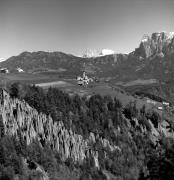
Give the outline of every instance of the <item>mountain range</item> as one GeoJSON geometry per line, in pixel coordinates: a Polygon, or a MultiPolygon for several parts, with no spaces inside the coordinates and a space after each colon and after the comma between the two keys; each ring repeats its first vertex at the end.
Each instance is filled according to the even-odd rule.
{"type": "Polygon", "coordinates": [[[60,52],[45,52],[41,51],[35,52],[24,52],[17,56],[10,57],[9,59],[0,63],[0,67],[7,67],[12,73],[18,66],[26,71],[24,72],[45,72],[56,71],[74,76],[78,75],[82,71],[86,71],[90,74],[101,77],[110,77],[117,80],[122,80],[126,81],[138,79],[152,79],[152,78],[165,80],[168,79],[172,79],[174,74],[174,67],[173,63],[174,57],[174,33],[159,32],[161,33],[154,33],[150,36],[148,35],[144,36],[140,43],[139,47],[132,52],[128,54],[112,54],[103,56],[91,57],[77,57],[73,55],[60,52]]]}

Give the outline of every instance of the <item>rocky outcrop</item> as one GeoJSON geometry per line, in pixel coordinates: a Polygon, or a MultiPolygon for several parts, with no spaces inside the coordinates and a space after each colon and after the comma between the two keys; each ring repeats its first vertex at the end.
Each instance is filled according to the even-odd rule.
{"type": "Polygon", "coordinates": [[[94,157],[95,166],[99,168],[98,155],[97,150],[93,150],[91,144],[99,143],[105,148],[109,148],[110,152],[116,150],[120,151],[122,150],[118,147],[110,144],[108,140],[95,135],[91,132],[89,138],[85,139],[81,135],[74,133],[71,129],[67,130],[64,125],[62,121],[58,121],[54,122],[52,118],[42,113],[38,113],[35,109],[29,106],[25,101],[21,101],[17,99],[12,99],[6,91],[1,90],[0,97],[0,116],[1,116],[0,120],[3,127],[1,125],[1,134],[5,134],[18,137],[19,135],[25,140],[28,145],[34,140],[37,139],[43,147],[48,142],[53,149],[59,152],[60,156],[64,162],[67,158],[71,158],[75,161],[82,162],[86,158],[90,156],[94,157]]]}
{"type": "MultiPolygon", "coordinates": [[[[26,175],[27,173],[29,177],[28,177],[29,179],[44,180],[50,180],[50,179],[47,172],[44,169],[44,168],[37,163],[33,161],[28,160],[22,157],[22,164],[25,169],[26,173],[26,175]]],[[[16,176],[18,176],[17,174],[16,176]]],[[[18,177],[17,179],[19,179],[18,177]]]]}
{"type": "MultiPolygon", "coordinates": [[[[166,121],[168,120],[163,119],[159,121],[157,126],[159,127],[155,127],[151,120],[149,118],[147,121],[148,125],[149,123],[150,130],[150,139],[153,144],[156,145],[158,144],[160,137],[165,137],[172,138],[173,140],[174,136],[174,131],[172,127],[171,122],[166,121]]],[[[139,122],[137,118],[133,118],[132,117],[131,122],[130,124],[129,119],[124,118],[127,120],[127,124],[129,128],[133,127],[135,131],[137,130],[141,132],[143,134],[147,134],[147,133],[149,130],[147,130],[146,126],[139,122]]],[[[131,135],[130,136],[131,138],[131,135]]]]}
{"type": "Polygon", "coordinates": [[[152,56],[156,56],[163,57],[165,55],[174,51],[174,32],[166,33],[168,32],[161,32],[157,33],[152,33],[152,35],[151,36],[147,35],[143,35],[145,36],[143,37],[139,47],[135,50],[134,54],[140,57],[144,58],[148,58],[152,56]]]}

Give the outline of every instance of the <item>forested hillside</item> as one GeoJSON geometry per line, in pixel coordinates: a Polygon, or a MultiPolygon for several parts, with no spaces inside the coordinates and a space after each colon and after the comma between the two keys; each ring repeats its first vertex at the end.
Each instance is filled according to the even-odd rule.
{"type": "Polygon", "coordinates": [[[0,167],[0,175],[1,179],[66,179],[103,179],[137,180],[146,179],[162,179],[166,178],[170,179],[174,179],[173,166],[174,148],[173,133],[173,122],[166,122],[170,127],[164,128],[164,119],[155,111],[147,111],[145,105],[142,109],[138,110],[135,102],[129,103],[124,109],[116,97],[113,99],[107,95],[103,97],[99,95],[83,98],[76,96],[71,97],[67,94],[55,88],[50,88],[46,93],[40,88],[33,86],[26,86],[18,84],[13,84],[9,89],[11,97],[7,98],[1,95],[1,120],[0,167]],[[60,127],[56,141],[54,131],[52,136],[48,130],[50,128],[60,127]],[[80,147],[78,144],[84,143],[86,149],[81,150],[71,148],[75,145],[80,147]],[[13,132],[15,121],[18,123],[17,130],[13,132]],[[75,157],[82,157],[83,151],[87,153],[81,160],[75,157]],[[32,123],[25,126],[22,124],[28,121],[32,123]],[[57,140],[59,141],[59,149],[55,144],[57,140]],[[43,127],[42,131],[37,128],[43,127]],[[77,136],[81,139],[76,141],[77,136]],[[44,111],[47,115],[42,114],[44,111]],[[40,122],[40,126],[36,125],[40,122]],[[61,140],[64,144],[60,144],[61,140]],[[70,140],[70,144],[66,143],[70,140]],[[4,108],[9,110],[4,111],[4,108]],[[28,136],[25,132],[29,133],[28,136]]]}

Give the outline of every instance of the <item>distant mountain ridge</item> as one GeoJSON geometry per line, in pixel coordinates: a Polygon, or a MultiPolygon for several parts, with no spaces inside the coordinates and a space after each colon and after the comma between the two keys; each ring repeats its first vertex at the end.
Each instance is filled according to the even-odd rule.
{"type": "Polygon", "coordinates": [[[0,66],[7,68],[12,72],[18,67],[22,68],[26,72],[32,73],[39,72],[47,72],[58,71],[63,69],[64,72],[60,71],[61,75],[66,73],[67,74],[74,77],[84,70],[88,73],[96,76],[113,78],[117,80],[122,80],[126,81],[138,79],[167,79],[172,79],[174,75],[174,33],[159,32],[161,33],[154,33],[150,36],[148,35],[144,36],[140,43],[139,47],[132,52],[128,54],[112,54],[93,57],[78,57],[70,54],[66,54],[61,52],[45,52],[41,51],[35,52],[24,52],[17,56],[14,56],[6,60],[7,61],[0,62],[0,66]]]}
{"type": "Polygon", "coordinates": [[[93,74],[96,73],[105,72],[110,70],[110,68],[114,67],[117,63],[123,61],[121,60],[126,59],[127,55],[120,54],[116,54],[104,56],[101,56],[93,58],[85,58],[74,56],[70,54],[66,54],[61,52],[47,52],[39,51],[37,52],[24,52],[22,53],[18,56],[14,56],[1,63],[0,64],[1,67],[5,67],[9,69],[11,73],[12,72],[18,67],[22,68],[25,72],[36,72],[51,71],[55,71],[59,69],[60,68],[66,70],[66,73],[68,73],[72,75],[78,75],[80,71],[84,71],[85,70],[93,74]],[[85,68],[84,66],[85,63],[85,68]]]}
{"type": "Polygon", "coordinates": [[[66,54],[61,52],[49,52],[39,51],[37,52],[24,52],[17,56],[13,56],[8,59],[0,64],[1,67],[6,67],[12,72],[18,67],[19,67],[25,70],[24,71],[28,72],[32,72],[46,69],[49,70],[54,70],[60,67],[64,68],[65,64],[67,69],[68,67],[71,66],[72,63],[73,65],[76,60],[78,63],[81,58],[76,57],[70,54],[66,54]]]}

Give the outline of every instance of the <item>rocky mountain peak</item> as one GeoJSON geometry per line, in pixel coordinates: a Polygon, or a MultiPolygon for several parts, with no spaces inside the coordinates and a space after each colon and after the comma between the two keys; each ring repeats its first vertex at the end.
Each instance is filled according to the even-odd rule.
{"type": "Polygon", "coordinates": [[[154,32],[156,33],[152,33],[149,37],[149,35],[144,35],[140,43],[139,47],[135,50],[134,54],[138,56],[140,56],[144,58],[148,58],[153,56],[160,55],[160,57],[172,52],[173,52],[174,46],[174,32],[154,32]]]}
{"type": "Polygon", "coordinates": [[[86,49],[82,54],[83,59],[84,58],[88,58],[95,57],[99,55],[99,51],[90,49],[86,49]]]}

